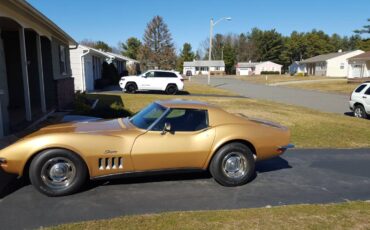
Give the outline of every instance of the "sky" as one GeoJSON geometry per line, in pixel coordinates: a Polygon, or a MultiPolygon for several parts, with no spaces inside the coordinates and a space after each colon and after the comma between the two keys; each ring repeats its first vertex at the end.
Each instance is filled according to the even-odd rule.
{"type": "Polygon", "coordinates": [[[312,0],[308,1],[290,0],[189,0],[28,0],[32,5],[53,21],[77,41],[85,39],[106,41],[110,46],[117,46],[118,42],[123,41],[132,36],[142,39],[147,23],[156,15],[162,16],[170,29],[177,51],[186,42],[190,43],[195,51],[200,47],[201,42],[209,37],[210,18],[218,19],[224,17],[231,17],[232,21],[222,21],[214,27],[214,33],[245,33],[256,27],[262,29],[275,29],[284,35],[288,35],[293,31],[306,32],[315,29],[322,30],[329,34],[335,33],[348,36],[353,35],[353,30],[358,29],[367,23],[366,19],[370,17],[370,0],[357,0],[353,1],[343,0],[312,0]]]}

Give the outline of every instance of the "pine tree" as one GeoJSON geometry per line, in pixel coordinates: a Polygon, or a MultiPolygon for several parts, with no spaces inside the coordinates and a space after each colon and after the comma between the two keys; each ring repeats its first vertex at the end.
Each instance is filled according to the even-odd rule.
{"type": "Polygon", "coordinates": [[[167,25],[164,21],[162,17],[156,16],[148,23],[144,34],[143,39],[144,44],[140,50],[138,57],[142,65],[143,69],[153,68],[166,69],[174,69],[176,62],[176,58],[175,49],[172,41],[172,37],[167,25]]]}
{"type": "Polygon", "coordinates": [[[123,55],[133,59],[137,59],[138,55],[138,53],[142,45],[141,41],[138,39],[134,37],[131,37],[127,39],[125,43],[121,43],[122,53],[121,51],[122,55],[123,55]]]}

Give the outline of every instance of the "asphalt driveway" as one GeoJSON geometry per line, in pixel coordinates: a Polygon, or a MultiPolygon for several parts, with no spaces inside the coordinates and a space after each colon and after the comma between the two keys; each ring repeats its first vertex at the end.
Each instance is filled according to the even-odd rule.
{"type": "Polygon", "coordinates": [[[161,212],[179,210],[196,210],[229,209],[256,207],[303,203],[316,203],[339,202],[350,200],[370,200],[370,149],[317,149],[315,150],[291,150],[281,157],[258,163],[257,168],[258,173],[255,179],[247,185],[232,188],[219,186],[207,173],[197,173],[131,178],[90,183],[83,192],[71,196],[55,198],[50,198],[40,194],[31,186],[0,173],[0,228],[7,229],[28,229],[70,222],[106,218],[132,214],[161,212]]]}
{"type": "MultiPolygon", "coordinates": [[[[280,86],[273,86],[258,84],[236,79],[232,77],[211,77],[211,84],[212,86],[228,90],[242,96],[252,98],[261,99],[305,107],[325,112],[339,113],[342,114],[349,113],[349,96],[337,94],[320,92],[315,91],[291,88],[280,86]]],[[[207,84],[207,77],[193,77],[192,81],[204,84],[207,84]]]]}

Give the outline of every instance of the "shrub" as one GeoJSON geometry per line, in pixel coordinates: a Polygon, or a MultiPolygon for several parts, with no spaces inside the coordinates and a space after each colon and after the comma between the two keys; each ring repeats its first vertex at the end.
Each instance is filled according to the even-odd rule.
{"type": "Polygon", "coordinates": [[[278,71],[261,71],[261,75],[278,75],[281,73],[278,71]]]}

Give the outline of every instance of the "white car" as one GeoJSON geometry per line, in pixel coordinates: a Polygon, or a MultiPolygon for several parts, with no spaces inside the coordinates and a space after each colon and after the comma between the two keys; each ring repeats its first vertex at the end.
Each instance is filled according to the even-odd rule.
{"type": "Polygon", "coordinates": [[[353,91],[351,95],[349,105],[350,103],[350,109],[354,112],[354,116],[357,117],[362,118],[366,118],[370,117],[370,82],[365,82],[359,86],[353,91]]]}
{"type": "Polygon", "coordinates": [[[164,91],[168,94],[175,94],[179,91],[184,89],[184,81],[182,77],[179,73],[174,71],[158,70],[149,70],[143,74],[136,76],[128,76],[122,77],[119,83],[120,87],[125,91],[129,93],[134,93],[137,91],[150,91],[148,90],[164,91]]]}

